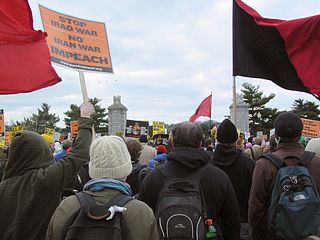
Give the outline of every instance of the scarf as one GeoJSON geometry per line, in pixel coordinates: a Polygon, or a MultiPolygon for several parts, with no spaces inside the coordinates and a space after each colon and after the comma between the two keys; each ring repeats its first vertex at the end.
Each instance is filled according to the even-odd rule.
{"type": "Polygon", "coordinates": [[[111,178],[97,178],[99,179],[94,179],[87,182],[84,186],[83,190],[89,190],[93,192],[97,192],[102,190],[106,188],[110,188],[118,190],[123,193],[129,196],[132,196],[132,191],[129,184],[123,181],[111,178]]]}

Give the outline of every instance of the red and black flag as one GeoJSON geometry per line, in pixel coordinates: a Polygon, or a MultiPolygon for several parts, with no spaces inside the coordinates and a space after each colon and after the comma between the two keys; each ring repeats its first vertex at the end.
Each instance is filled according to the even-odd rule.
{"type": "Polygon", "coordinates": [[[320,93],[320,15],[291,20],[270,19],[261,17],[256,11],[245,4],[240,0],[234,0],[233,5],[233,76],[239,75],[241,76],[259,78],[270,80],[281,87],[286,89],[311,93],[319,99],[320,93]]]}

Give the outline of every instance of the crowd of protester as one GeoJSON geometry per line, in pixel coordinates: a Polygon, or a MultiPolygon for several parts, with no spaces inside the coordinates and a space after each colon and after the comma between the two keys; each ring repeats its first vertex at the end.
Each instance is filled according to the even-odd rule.
{"type": "MultiPolygon", "coordinates": [[[[297,165],[307,151],[314,152],[308,166],[318,191],[320,190],[320,139],[315,138],[307,141],[302,136],[303,123],[297,114],[290,112],[281,113],[274,122],[275,133],[267,138],[257,137],[241,138],[234,124],[228,119],[223,120],[217,127],[216,136],[205,139],[202,130],[196,123],[184,122],[176,124],[171,131],[167,145],[150,146],[145,135],[137,139],[114,136],[105,136],[92,139],[92,123],[93,105],[84,102],[81,106],[77,138],[63,141],[59,152],[52,154],[53,142],[46,137],[30,131],[22,131],[16,134],[10,145],[1,152],[0,173],[2,179],[0,185],[0,225],[1,239],[32,239],[36,240],[47,239],[84,239],[85,233],[83,227],[75,226],[72,231],[65,231],[71,217],[78,213],[83,206],[82,198],[100,205],[108,204],[112,200],[124,195],[121,206],[115,210],[115,214],[121,214],[125,223],[125,239],[149,240],[165,239],[167,228],[161,225],[157,211],[160,205],[158,200],[163,197],[163,191],[169,179],[176,178],[198,182],[206,217],[212,219],[218,235],[214,239],[235,240],[240,239],[267,240],[278,239],[273,229],[268,226],[268,212],[271,202],[272,191],[278,169],[268,160],[267,153],[271,153],[278,157],[288,166],[297,165]]],[[[91,230],[92,240],[102,234],[91,230]]],[[[317,232],[305,239],[317,239],[317,232]]]]}

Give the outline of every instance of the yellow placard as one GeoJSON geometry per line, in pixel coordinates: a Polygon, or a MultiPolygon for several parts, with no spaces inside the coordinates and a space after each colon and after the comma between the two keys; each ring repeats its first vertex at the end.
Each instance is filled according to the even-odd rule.
{"type": "Polygon", "coordinates": [[[320,135],[320,121],[305,119],[302,118],[303,123],[303,127],[302,136],[314,138],[318,138],[320,135]]]}
{"type": "Polygon", "coordinates": [[[11,133],[12,137],[16,135],[16,133],[22,131],[23,129],[24,128],[20,125],[19,125],[12,127],[11,133]]]}
{"type": "Polygon", "coordinates": [[[165,127],[164,122],[153,121],[153,135],[160,134],[164,134],[165,132],[165,127]]]}
{"type": "Polygon", "coordinates": [[[70,125],[72,138],[75,138],[78,132],[78,121],[70,121],[70,125]]]}
{"type": "Polygon", "coordinates": [[[88,71],[105,72],[113,72],[106,32],[105,25],[104,23],[91,21],[73,17],[68,15],[65,15],[42,6],[40,6],[40,11],[44,28],[48,35],[46,39],[50,52],[51,57],[51,61],[67,67],[88,71]]]}
{"type": "Polygon", "coordinates": [[[0,148],[4,148],[5,146],[5,142],[4,137],[0,137],[0,148]]]}
{"type": "Polygon", "coordinates": [[[53,128],[45,128],[44,130],[44,134],[46,134],[52,137],[54,137],[54,134],[55,132],[53,128]]]}

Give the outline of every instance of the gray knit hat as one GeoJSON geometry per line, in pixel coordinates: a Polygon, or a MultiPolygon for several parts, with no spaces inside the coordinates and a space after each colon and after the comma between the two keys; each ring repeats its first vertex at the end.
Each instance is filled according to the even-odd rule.
{"type": "Polygon", "coordinates": [[[123,139],[117,136],[103,136],[95,139],[92,143],[90,149],[89,175],[92,179],[99,178],[112,178],[119,179],[127,177],[131,173],[132,169],[131,158],[123,139]]]}

